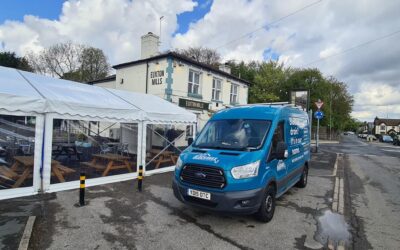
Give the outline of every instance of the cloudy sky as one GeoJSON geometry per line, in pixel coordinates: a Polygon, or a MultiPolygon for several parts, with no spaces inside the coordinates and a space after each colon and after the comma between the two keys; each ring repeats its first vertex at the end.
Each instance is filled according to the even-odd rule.
{"type": "Polygon", "coordinates": [[[182,0],[152,0],[146,1],[114,0],[37,0],[33,1],[17,0],[2,0],[0,4],[0,51],[14,51],[21,56],[30,51],[38,51],[55,43],[71,40],[103,49],[112,64],[138,59],[140,52],[140,36],[148,32],[159,33],[159,17],[164,16],[162,24],[162,50],[195,46],[203,46],[217,49],[225,59],[247,60],[278,60],[291,67],[318,67],[327,76],[331,75],[346,82],[355,99],[353,116],[362,120],[372,120],[375,116],[384,117],[400,118],[400,1],[394,0],[266,0],[206,0],[202,1],[182,0]]]}

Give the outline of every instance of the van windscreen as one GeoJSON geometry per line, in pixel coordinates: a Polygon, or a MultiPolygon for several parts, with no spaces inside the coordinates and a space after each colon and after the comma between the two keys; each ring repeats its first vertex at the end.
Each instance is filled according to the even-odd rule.
{"type": "Polygon", "coordinates": [[[202,131],[193,145],[193,147],[204,148],[209,148],[246,151],[259,149],[262,146],[271,124],[271,121],[266,120],[244,119],[227,119],[225,120],[215,120],[209,121],[202,131]]]}

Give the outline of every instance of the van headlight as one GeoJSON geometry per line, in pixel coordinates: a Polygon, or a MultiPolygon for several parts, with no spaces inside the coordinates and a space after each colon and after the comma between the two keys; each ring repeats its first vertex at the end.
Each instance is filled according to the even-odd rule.
{"type": "Polygon", "coordinates": [[[175,169],[178,170],[182,167],[183,163],[181,159],[180,158],[179,156],[178,159],[175,165],[175,169]]]}
{"type": "Polygon", "coordinates": [[[232,176],[236,179],[240,179],[254,177],[258,175],[258,171],[260,163],[260,160],[249,164],[248,164],[232,168],[231,172],[232,176]]]}

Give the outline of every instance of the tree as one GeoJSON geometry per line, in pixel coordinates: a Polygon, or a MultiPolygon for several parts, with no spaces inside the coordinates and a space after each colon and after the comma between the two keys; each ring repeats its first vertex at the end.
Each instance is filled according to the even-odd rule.
{"type": "Polygon", "coordinates": [[[29,64],[26,58],[22,57],[18,57],[15,53],[16,52],[0,52],[0,66],[2,66],[14,68],[32,72],[33,70],[31,66],[29,64]]]}
{"type": "Polygon", "coordinates": [[[284,84],[286,80],[287,76],[287,71],[282,64],[276,62],[270,61],[268,62],[263,62],[258,65],[258,70],[251,85],[249,89],[249,103],[258,103],[273,102],[280,101],[280,96],[282,91],[285,91],[284,84]]]}
{"type": "Polygon", "coordinates": [[[32,53],[28,55],[29,61],[36,72],[60,78],[82,82],[86,82],[105,77],[110,72],[110,66],[102,50],[95,48],[79,44],[73,44],[71,41],[66,43],[59,43],[45,49],[37,54],[32,53]]]}
{"type": "Polygon", "coordinates": [[[89,47],[83,50],[80,59],[81,66],[80,68],[82,76],[81,76],[83,81],[88,82],[94,80],[100,79],[106,77],[110,69],[110,65],[107,61],[107,59],[102,50],[97,48],[89,47]]]}
{"type": "Polygon", "coordinates": [[[246,63],[242,62],[238,63],[231,61],[232,74],[250,82],[249,91],[249,103],[282,102],[286,102],[290,100],[290,91],[297,89],[306,89],[310,91],[310,96],[311,108],[313,112],[317,110],[313,103],[319,99],[323,100],[325,104],[322,108],[325,114],[325,118],[321,120],[321,125],[343,130],[347,127],[352,126],[350,114],[352,110],[353,102],[353,97],[349,94],[346,84],[332,77],[324,77],[318,69],[295,69],[284,67],[284,65],[273,61],[265,62],[252,62],[246,63]]]}
{"type": "Polygon", "coordinates": [[[190,58],[193,59],[198,62],[207,64],[216,67],[220,64],[221,58],[220,54],[215,50],[209,48],[199,47],[190,47],[187,49],[181,49],[176,50],[177,53],[190,58]]]}
{"type": "Polygon", "coordinates": [[[239,63],[233,60],[227,62],[228,64],[231,68],[231,74],[236,76],[253,84],[256,73],[259,71],[260,66],[260,62],[252,61],[246,64],[243,60],[239,63]]]}

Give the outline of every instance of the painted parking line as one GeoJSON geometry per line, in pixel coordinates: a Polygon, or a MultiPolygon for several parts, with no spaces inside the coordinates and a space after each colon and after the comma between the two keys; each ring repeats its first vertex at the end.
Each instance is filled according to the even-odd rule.
{"type": "Polygon", "coordinates": [[[400,150],[384,149],[382,149],[383,151],[392,152],[400,153],[400,150]]]}
{"type": "Polygon", "coordinates": [[[20,242],[18,250],[27,250],[29,245],[29,243],[32,233],[33,227],[36,217],[37,216],[29,216],[28,220],[26,224],[25,229],[20,242]]]}

